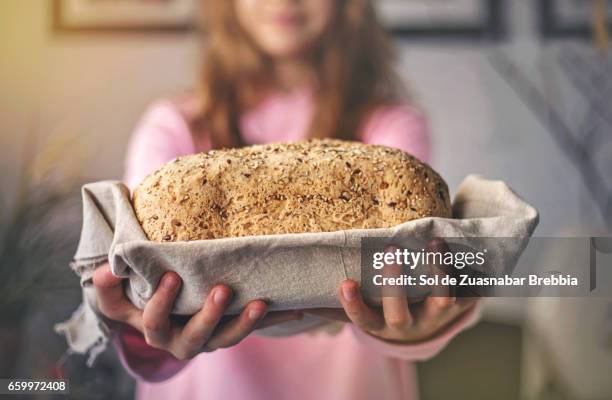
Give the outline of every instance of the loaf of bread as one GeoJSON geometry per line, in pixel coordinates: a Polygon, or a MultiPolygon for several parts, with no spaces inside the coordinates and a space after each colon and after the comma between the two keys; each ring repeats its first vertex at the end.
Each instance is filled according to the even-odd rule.
{"type": "Polygon", "coordinates": [[[407,221],[430,216],[451,217],[451,210],[448,189],[442,178],[427,165],[403,151],[389,147],[328,139],[318,140],[314,139],[302,142],[248,146],[240,149],[218,150],[180,157],[166,164],[143,180],[133,191],[133,204],[137,218],[149,239],[158,242],[187,241],[253,235],[334,231],[347,229],[391,227],[407,221]]]}

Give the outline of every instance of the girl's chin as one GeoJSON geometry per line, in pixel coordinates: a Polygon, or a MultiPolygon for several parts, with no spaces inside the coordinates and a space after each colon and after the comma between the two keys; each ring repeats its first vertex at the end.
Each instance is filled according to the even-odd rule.
{"type": "Polygon", "coordinates": [[[269,56],[274,58],[278,57],[283,58],[302,55],[305,50],[311,46],[312,40],[294,32],[276,32],[275,34],[267,36],[260,36],[259,40],[256,41],[261,49],[269,56]]]}
{"type": "Polygon", "coordinates": [[[295,45],[290,45],[279,46],[264,48],[264,50],[269,57],[280,60],[294,58],[300,58],[305,52],[308,46],[304,45],[295,45]]]}

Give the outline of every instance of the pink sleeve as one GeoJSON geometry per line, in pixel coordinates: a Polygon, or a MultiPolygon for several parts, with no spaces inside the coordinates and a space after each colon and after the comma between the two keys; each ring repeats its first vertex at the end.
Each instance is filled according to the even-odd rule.
{"type": "Polygon", "coordinates": [[[125,161],[125,172],[123,180],[131,190],[144,178],[165,163],[177,157],[195,152],[195,146],[187,122],[178,109],[171,101],[161,100],[154,103],[148,108],[139,122],[130,140],[125,161]]]}
{"type": "Polygon", "coordinates": [[[386,106],[376,110],[372,114],[366,121],[361,134],[362,141],[369,144],[375,144],[384,145],[401,149],[411,154],[425,162],[429,162],[431,157],[429,129],[425,115],[417,109],[409,105],[396,105],[394,106],[386,106]]]}
{"type": "Polygon", "coordinates": [[[481,307],[477,304],[467,311],[456,321],[446,328],[443,332],[428,340],[423,342],[412,344],[398,344],[389,342],[379,339],[364,332],[353,325],[350,325],[357,338],[363,343],[383,355],[388,357],[400,359],[408,361],[425,361],[435,356],[459,333],[475,324],[479,318],[481,307]]]}
{"type": "Polygon", "coordinates": [[[146,342],[143,335],[139,332],[132,328],[128,327],[113,333],[112,342],[118,354],[120,360],[125,369],[134,379],[149,382],[161,382],[170,378],[176,374],[188,364],[190,360],[179,360],[175,358],[168,352],[151,347],[146,342]]]}

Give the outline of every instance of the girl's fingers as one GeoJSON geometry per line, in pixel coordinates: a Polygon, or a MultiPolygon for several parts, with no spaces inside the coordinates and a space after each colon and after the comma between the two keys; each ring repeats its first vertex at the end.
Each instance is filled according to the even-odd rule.
{"type": "MultiPolygon", "coordinates": [[[[206,309],[207,305],[197,314],[192,317],[181,333],[179,340],[179,344],[175,346],[178,349],[174,352],[178,359],[182,359],[191,358],[201,351],[206,350],[211,351],[223,346],[219,346],[220,343],[207,343],[213,332],[218,326],[219,322],[223,316],[231,295],[231,291],[229,287],[221,285],[212,290],[206,303],[212,308],[206,309]],[[214,293],[215,290],[221,290],[227,297],[223,304],[219,292],[214,293]]],[[[249,330],[238,342],[247,335],[254,329],[259,329],[281,323],[295,320],[299,320],[303,318],[303,312],[298,310],[291,310],[287,311],[281,311],[268,314],[249,330]]],[[[226,336],[225,338],[228,342],[235,339],[226,336]]]]}
{"type": "Polygon", "coordinates": [[[195,354],[200,350],[205,342],[209,339],[225,312],[232,294],[231,289],[225,285],[217,285],[210,291],[202,309],[192,317],[185,326],[180,337],[183,346],[186,353],[195,354]]]}
{"type": "MultiPolygon", "coordinates": [[[[451,288],[441,283],[431,287],[431,296],[425,299],[423,304],[422,317],[420,321],[420,325],[427,326],[434,324],[441,316],[447,313],[456,303],[456,298],[451,295],[451,288]]],[[[427,244],[427,252],[437,252],[444,253],[450,251],[449,247],[443,239],[433,239],[427,244]]],[[[447,273],[443,266],[435,264],[428,265],[430,276],[437,276],[440,283],[442,279],[447,273]]]]}
{"type": "Polygon", "coordinates": [[[220,331],[216,333],[205,343],[205,347],[210,350],[214,350],[220,348],[230,347],[238,343],[255,329],[257,325],[265,315],[267,311],[267,304],[260,300],[255,300],[248,304],[240,315],[225,325],[220,331]]]}
{"type": "Polygon", "coordinates": [[[410,327],[413,323],[413,319],[408,306],[407,297],[383,297],[382,299],[383,313],[385,322],[388,327],[394,330],[402,331],[410,327]]]}
{"type": "Polygon", "coordinates": [[[171,324],[169,316],[181,285],[181,279],[175,272],[167,272],[161,279],[155,292],[145,307],[142,318],[143,332],[146,340],[148,344],[154,347],[162,347],[171,339],[171,324]]]}
{"type": "MultiPolygon", "coordinates": [[[[384,319],[387,326],[392,329],[403,331],[412,325],[412,317],[408,305],[408,301],[403,289],[399,289],[395,287],[382,286],[382,303],[384,319]]],[[[397,278],[401,276],[402,270],[401,266],[394,264],[386,264],[383,268],[383,276],[387,278],[397,278]]],[[[393,246],[389,246],[385,251],[393,253],[397,248],[393,246]]]]}
{"type": "Polygon", "coordinates": [[[444,298],[428,297],[419,311],[417,318],[417,324],[422,328],[428,329],[446,322],[449,322],[463,313],[468,309],[474,306],[477,302],[479,298],[460,298],[450,303],[444,298]]]}
{"type": "Polygon", "coordinates": [[[95,288],[98,306],[99,310],[107,317],[113,320],[128,323],[137,329],[141,329],[138,323],[141,311],[134,306],[125,295],[122,283],[123,279],[113,275],[109,263],[98,268],[94,271],[93,278],[93,284],[95,288]]]}
{"type": "MultiPolygon", "coordinates": [[[[439,284],[437,285],[431,286],[431,297],[446,298],[448,303],[454,303],[453,289],[448,286],[441,283],[443,278],[448,275],[452,275],[452,266],[447,268],[447,267],[434,263],[427,265],[429,277],[433,277],[437,276],[439,284]]],[[[430,241],[427,245],[427,253],[441,253],[443,254],[450,251],[450,250],[447,244],[443,239],[435,238],[430,241]]],[[[445,302],[440,303],[444,304],[445,302]]]]}
{"type": "Polygon", "coordinates": [[[444,314],[448,311],[452,309],[455,304],[455,298],[443,297],[429,297],[424,301],[423,306],[422,315],[420,323],[422,324],[428,322],[428,320],[434,320],[438,318],[444,314]]]}
{"type": "Polygon", "coordinates": [[[350,280],[346,280],[340,285],[339,294],[340,301],[348,317],[352,322],[363,330],[372,331],[376,331],[382,329],[384,326],[384,322],[381,316],[365,304],[360,293],[359,287],[355,281],[350,280]]]}

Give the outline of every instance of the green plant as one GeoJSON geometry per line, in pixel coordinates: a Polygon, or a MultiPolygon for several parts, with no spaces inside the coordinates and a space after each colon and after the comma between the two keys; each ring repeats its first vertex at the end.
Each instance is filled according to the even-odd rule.
{"type": "Polygon", "coordinates": [[[19,174],[20,180],[15,191],[3,191],[0,195],[0,204],[3,210],[8,210],[0,220],[0,292],[0,314],[4,323],[17,323],[27,306],[38,299],[40,294],[52,289],[68,288],[73,282],[63,282],[54,271],[59,267],[65,268],[75,247],[78,233],[78,225],[65,222],[66,215],[75,215],[74,208],[79,206],[77,193],[78,181],[76,174],[72,173],[76,169],[72,152],[68,153],[65,149],[74,149],[74,140],[61,136],[56,136],[49,142],[45,144],[43,151],[36,153],[32,135],[26,135],[26,149],[21,168],[14,172],[19,174]],[[66,168],[65,159],[70,159],[73,164],[66,168]],[[12,199],[13,206],[9,207],[12,199]]]}

